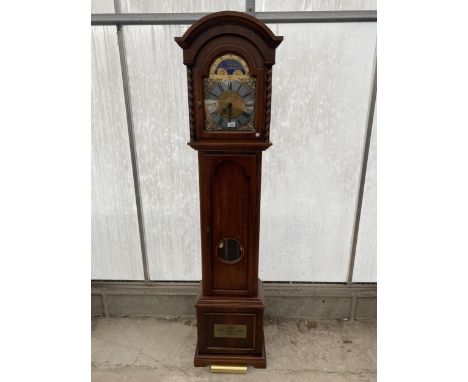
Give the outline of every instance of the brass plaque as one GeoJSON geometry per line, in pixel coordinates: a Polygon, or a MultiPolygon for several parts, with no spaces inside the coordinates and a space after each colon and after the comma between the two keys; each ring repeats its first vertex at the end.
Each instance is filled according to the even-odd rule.
{"type": "Polygon", "coordinates": [[[247,325],[228,325],[214,324],[214,337],[237,338],[246,338],[247,336],[247,325]]]}
{"type": "Polygon", "coordinates": [[[245,374],[247,371],[247,366],[235,366],[229,365],[225,366],[221,365],[211,365],[209,370],[213,373],[224,373],[241,374],[245,374]]]}

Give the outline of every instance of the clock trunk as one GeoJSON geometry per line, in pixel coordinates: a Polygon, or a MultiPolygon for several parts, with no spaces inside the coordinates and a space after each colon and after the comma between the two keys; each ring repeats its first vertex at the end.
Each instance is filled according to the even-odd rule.
{"type": "Polygon", "coordinates": [[[229,153],[200,151],[198,155],[199,159],[200,200],[201,219],[203,294],[208,295],[254,296],[258,290],[258,259],[261,173],[262,152],[227,152],[229,153]],[[219,255],[218,247],[225,239],[233,239],[240,243],[239,256],[233,261],[227,261],[219,255]]]}

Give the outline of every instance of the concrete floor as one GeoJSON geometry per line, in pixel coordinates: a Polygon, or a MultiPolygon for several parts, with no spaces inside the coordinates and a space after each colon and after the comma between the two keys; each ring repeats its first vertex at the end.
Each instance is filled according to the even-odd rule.
{"type": "Polygon", "coordinates": [[[257,369],[250,367],[245,375],[219,374],[211,374],[207,368],[193,368],[193,358],[196,341],[196,321],[191,319],[123,318],[102,319],[92,320],[92,381],[96,382],[191,381],[240,381],[299,382],[312,381],[317,382],[376,381],[376,321],[356,321],[352,322],[291,320],[265,320],[265,335],[267,354],[267,369],[257,369]]]}

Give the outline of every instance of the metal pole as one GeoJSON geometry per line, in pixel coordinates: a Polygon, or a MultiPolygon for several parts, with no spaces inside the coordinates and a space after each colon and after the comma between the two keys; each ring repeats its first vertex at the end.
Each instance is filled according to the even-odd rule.
{"type": "Polygon", "coordinates": [[[364,190],[368,159],[371,135],[372,133],[373,121],[377,91],[377,57],[375,52],[374,57],[372,82],[371,85],[371,93],[366,124],[366,131],[364,149],[362,160],[359,188],[354,223],[350,258],[347,281],[348,284],[352,283],[354,269],[357,241],[358,237],[361,213],[364,190]]]}
{"type": "MultiPolygon", "coordinates": [[[[361,10],[363,11],[312,11],[290,12],[255,12],[254,16],[266,23],[326,23],[349,22],[377,22],[377,11],[361,10]]],[[[206,13],[146,13],[142,14],[134,13],[121,14],[116,12],[115,14],[91,14],[91,25],[150,25],[191,24],[208,14],[206,13]]]]}
{"type": "Polygon", "coordinates": [[[245,12],[250,14],[253,15],[255,14],[255,0],[246,0],[246,8],[245,12]]]}
{"type": "MultiPolygon", "coordinates": [[[[117,25],[117,30],[119,53],[120,57],[122,78],[126,112],[129,142],[133,177],[137,212],[142,260],[144,276],[145,282],[150,280],[148,263],[145,231],[143,210],[138,167],[138,160],[135,140],[132,107],[131,96],[129,84],[128,71],[125,42],[121,25],[117,25]]],[[[121,11],[119,0],[114,0],[114,4],[116,15],[121,11]]]]}

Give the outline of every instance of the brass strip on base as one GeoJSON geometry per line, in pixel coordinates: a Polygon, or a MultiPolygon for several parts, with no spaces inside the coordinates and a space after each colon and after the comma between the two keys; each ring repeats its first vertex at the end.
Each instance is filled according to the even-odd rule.
{"type": "Polygon", "coordinates": [[[247,366],[240,366],[220,365],[210,365],[210,371],[213,373],[224,373],[241,374],[245,374],[247,371],[247,366]]]}

